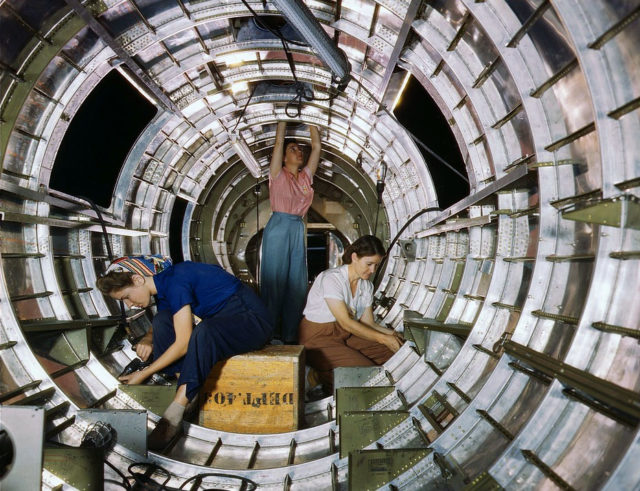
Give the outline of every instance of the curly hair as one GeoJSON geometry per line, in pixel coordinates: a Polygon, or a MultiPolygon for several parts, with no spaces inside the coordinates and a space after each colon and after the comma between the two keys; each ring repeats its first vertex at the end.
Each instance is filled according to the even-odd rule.
{"type": "Polygon", "coordinates": [[[372,235],[366,235],[359,238],[346,248],[343,254],[342,259],[344,264],[350,264],[352,261],[352,254],[355,253],[359,258],[367,256],[371,256],[378,255],[383,257],[387,254],[382,243],[378,238],[372,235]]]}
{"type": "Polygon", "coordinates": [[[113,271],[97,279],[96,284],[97,288],[105,295],[109,295],[126,287],[134,286],[133,277],[134,273],[126,272],[113,271]]]}

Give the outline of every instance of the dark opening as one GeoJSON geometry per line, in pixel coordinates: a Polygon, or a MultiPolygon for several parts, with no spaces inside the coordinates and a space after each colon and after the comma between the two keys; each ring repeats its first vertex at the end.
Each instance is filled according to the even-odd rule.
{"type": "MultiPolygon", "coordinates": [[[[395,115],[400,122],[404,126],[427,146],[456,169],[466,176],[467,172],[455,138],[445,117],[428,93],[414,77],[410,77],[402,96],[394,111],[395,115]]],[[[435,186],[440,207],[444,209],[469,195],[469,185],[459,176],[433,157],[419,145],[417,145],[426,161],[435,186]]]]}
{"type": "Polygon", "coordinates": [[[319,273],[327,269],[328,264],[327,249],[327,239],[325,231],[309,231],[307,234],[307,258],[308,276],[310,283],[316,278],[319,273]]]}
{"type": "Polygon", "coordinates": [[[184,261],[184,252],[182,246],[182,226],[188,203],[185,199],[176,196],[171,213],[170,220],[169,241],[170,255],[174,265],[184,261]]]}
{"type": "Polygon", "coordinates": [[[60,146],[51,175],[50,187],[71,195],[88,197],[102,207],[110,206],[113,190],[121,168],[131,147],[141,132],[156,114],[157,108],[152,104],[116,70],[112,70],[91,92],[72,120],[60,146]]]}
{"type": "Polygon", "coordinates": [[[14,445],[6,430],[0,430],[0,478],[4,477],[8,473],[12,466],[14,459],[14,445]]]}

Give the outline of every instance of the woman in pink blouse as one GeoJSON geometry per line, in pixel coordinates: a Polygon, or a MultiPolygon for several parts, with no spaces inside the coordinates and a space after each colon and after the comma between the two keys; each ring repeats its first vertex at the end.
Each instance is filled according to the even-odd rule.
{"type": "Polygon", "coordinates": [[[281,338],[283,342],[292,344],[297,342],[298,328],[302,315],[308,286],[306,256],[305,226],[303,219],[312,203],[314,192],[312,186],[313,178],[319,163],[321,148],[320,134],[317,127],[310,126],[311,152],[305,166],[302,147],[294,140],[285,139],[286,122],[279,122],[277,126],[276,140],[270,166],[269,186],[272,215],[265,228],[262,241],[261,276],[261,295],[271,315],[274,327],[281,319],[281,338]]]}

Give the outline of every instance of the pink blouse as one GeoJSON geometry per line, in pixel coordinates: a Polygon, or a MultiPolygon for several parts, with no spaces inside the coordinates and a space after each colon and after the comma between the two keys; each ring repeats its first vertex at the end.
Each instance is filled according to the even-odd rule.
{"type": "Polygon", "coordinates": [[[303,168],[298,174],[297,178],[292,175],[284,166],[279,174],[275,177],[270,176],[269,184],[270,190],[270,202],[272,211],[277,212],[282,212],[302,216],[306,214],[313,200],[314,192],[312,185],[313,177],[308,167],[303,168]]]}

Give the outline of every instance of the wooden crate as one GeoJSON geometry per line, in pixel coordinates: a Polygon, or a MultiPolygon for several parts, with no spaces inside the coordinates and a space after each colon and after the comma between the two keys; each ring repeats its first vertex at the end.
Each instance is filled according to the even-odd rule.
{"type": "Polygon", "coordinates": [[[260,350],[236,356],[215,365],[200,392],[200,405],[199,422],[202,426],[225,431],[241,433],[273,433],[293,431],[301,428],[304,414],[304,346],[269,345],[260,350]]]}

